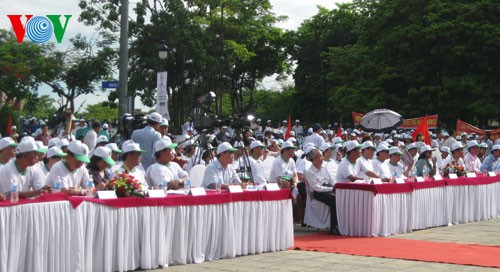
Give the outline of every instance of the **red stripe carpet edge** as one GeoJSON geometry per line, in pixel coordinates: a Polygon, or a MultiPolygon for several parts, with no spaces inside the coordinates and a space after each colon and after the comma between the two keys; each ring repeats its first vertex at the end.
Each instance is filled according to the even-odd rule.
{"type": "Polygon", "coordinates": [[[492,246],[472,244],[462,244],[446,242],[435,242],[394,238],[370,237],[359,237],[337,236],[320,233],[303,236],[295,236],[295,249],[300,250],[314,251],[362,256],[378,257],[409,260],[431,262],[489,267],[496,267],[500,268],[500,246],[492,246]]]}

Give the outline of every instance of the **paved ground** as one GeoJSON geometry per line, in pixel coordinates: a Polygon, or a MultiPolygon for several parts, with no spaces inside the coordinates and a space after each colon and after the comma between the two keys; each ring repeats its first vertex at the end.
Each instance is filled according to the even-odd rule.
{"type": "MultiPolygon", "coordinates": [[[[163,269],[165,271],[263,271],[269,272],[280,271],[303,271],[307,272],[316,271],[404,271],[408,272],[415,271],[500,271],[496,269],[471,266],[424,262],[382,258],[353,256],[349,255],[293,250],[238,257],[233,259],[221,260],[196,264],[173,266],[163,269]]],[[[500,218],[495,220],[428,229],[406,234],[390,236],[386,239],[397,238],[436,241],[444,241],[460,243],[491,245],[500,245],[500,218]]],[[[306,233],[304,228],[296,226],[295,231],[297,235],[307,235],[315,232],[310,230],[306,233]]],[[[492,258],[500,258],[500,256],[492,256],[492,258]]],[[[163,271],[160,269],[152,271],[163,271]]]]}

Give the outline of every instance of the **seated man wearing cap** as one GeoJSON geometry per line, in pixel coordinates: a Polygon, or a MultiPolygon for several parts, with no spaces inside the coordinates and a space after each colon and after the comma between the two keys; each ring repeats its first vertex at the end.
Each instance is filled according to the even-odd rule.
{"type": "Polygon", "coordinates": [[[488,172],[493,171],[497,172],[500,168],[500,163],[499,159],[500,155],[500,145],[493,145],[492,150],[490,155],[486,156],[481,165],[480,170],[482,172],[488,172]]]}
{"type": "Polygon", "coordinates": [[[330,233],[334,234],[339,235],[336,208],[336,203],[335,196],[333,193],[332,183],[333,183],[331,176],[323,165],[323,155],[321,151],[315,148],[309,153],[308,158],[312,163],[310,167],[306,170],[305,175],[306,180],[309,190],[313,192],[314,199],[316,199],[322,202],[327,205],[330,209],[330,216],[331,220],[330,227],[330,233]]]}
{"type": "Polygon", "coordinates": [[[356,176],[364,179],[367,178],[379,178],[379,176],[378,175],[374,173],[372,161],[375,150],[375,147],[371,141],[365,141],[361,146],[361,155],[357,160],[355,165],[356,171],[356,176]]]}
{"type": "Polygon", "coordinates": [[[111,179],[115,176],[123,173],[127,173],[131,175],[138,181],[141,183],[142,189],[147,190],[148,188],[148,184],[146,181],[145,172],[141,166],[142,155],[144,151],[140,148],[139,144],[131,140],[123,142],[122,151],[123,151],[122,155],[123,163],[118,165],[113,166],[111,169],[111,179]]]}
{"type": "Polygon", "coordinates": [[[401,157],[403,154],[400,150],[400,148],[396,146],[393,146],[389,148],[389,159],[387,162],[390,172],[393,178],[405,178],[406,176],[404,172],[404,168],[401,162],[401,157]]]}
{"type": "Polygon", "coordinates": [[[440,172],[443,173],[444,170],[445,172],[446,164],[445,165],[444,162],[450,155],[450,148],[446,147],[447,146],[443,146],[440,148],[441,156],[442,157],[438,157],[437,164],[437,166],[440,172]]]}
{"type": "Polygon", "coordinates": [[[262,163],[262,159],[263,151],[266,147],[261,142],[256,140],[251,143],[250,148],[250,154],[249,159],[250,161],[251,171],[253,179],[253,183],[256,185],[263,185],[267,183],[268,182],[266,177],[262,163]]]}
{"type": "Polygon", "coordinates": [[[70,195],[79,195],[83,194],[83,189],[85,189],[87,183],[91,178],[85,164],[90,162],[88,147],[79,140],[74,140],[68,146],[67,156],[65,160],[55,163],[47,176],[47,184],[53,187],[55,182],[59,180],[61,184],[61,191],[63,191],[70,195]]]}
{"type": "Polygon", "coordinates": [[[135,130],[133,132],[131,138],[135,143],[139,144],[140,148],[144,151],[142,162],[143,169],[146,169],[155,162],[153,155],[154,151],[153,150],[155,143],[161,139],[161,134],[157,131],[163,118],[159,113],[153,112],[148,116],[147,121],[147,126],[141,129],[135,130]]]}
{"type": "Polygon", "coordinates": [[[391,182],[392,173],[390,169],[388,164],[386,163],[389,157],[389,147],[382,143],[377,147],[376,154],[376,158],[372,160],[373,170],[374,173],[381,178],[383,182],[391,182]]]}
{"type": "Polygon", "coordinates": [[[116,143],[109,143],[104,146],[107,147],[112,151],[112,155],[111,158],[118,164],[122,163],[120,161],[119,163],[120,156],[122,152],[123,151],[119,149],[116,143]]]}
{"type": "Polygon", "coordinates": [[[167,139],[163,139],[157,142],[154,147],[156,163],[149,167],[146,172],[146,179],[150,187],[155,188],[159,188],[163,185],[166,185],[170,189],[184,188],[184,182],[188,177],[188,173],[183,170],[178,164],[172,161],[174,158],[174,149],[178,145],[171,142],[170,138],[167,139]]]}
{"type": "Polygon", "coordinates": [[[463,146],[460,142],[456,141],[458,142],[453,143],[451,150],[451,156],[448,156],[443,162],[443,167],[447,168],[449,165],[453,164],[457,164],[464,167],[465,169],[465,164],[463,158],[464,155],[463,146]]]}
{"type": "Polygon", "coordinates": [[[92,122],[92,129],[87,132],[84,137],[83,141],[84,145],[85,143],[89,149],[89,152],[92,153],[96,146],[98,136],[96,136],[100,133],[101,129],[101,123],[98,121],[96,120],[92,122]]]}
{"type": "Polygon", "coordinates": [[[298,179],[296,167],[295,162],[292,158],[295,154],[294,154],[297,147],[291,142],[287,141],[283,143],[281,149],[281,153],[273,162],[270,172],[269,183],[279,183],[281,187],[288,188],[297,183],[298,179]],[[292,176],[290,181],[283,179],[285,171],[291,172],[292,176]]]}
{"type": "Polygon", "coordinates": [[[320,124],[318,123],[317,123],[312,126],[313,133],[309,136],[306,137],[304,141],[304,145],[308,143],[312,143],[317,147],[321,147],[325,142],[324,138],[320,135],[320,133],[322,129],[320,124]]]}
{"type": "Polygon", "coordinates": [[[339,165],[335,179],[336,182],[354,182],[357,180],[362,180],[363,178],[356,176],[356,170],[355,165],[357,160],[361,155],[360,149],[361,147],[357,141],[353,140],[345,143],[346,154],[339,165]]]}
{"type": "Polygon", "coordinates": [[[311,166],[311,161],[307,160],[307,156],[315,149],[318,149],[311,143],[309,143],[303,146],[304,150],[303,154],[298,158],[297,157],[296,165],[296,169],[297,173],[298,181],[303,182],[305,181],[305,173],[307,169],[311,166]]]}
{"type": "Polygon", "coordinates": [[[333,187],[335,180],[333,179],[337,176],[336,175],[338,169],[338,165],[336,161],[333,157],[335,155],[336,157],[336,154],[334,154],[335,146],[328,144],[330,143],[325,143],[324,145],[320,147],[321,152],[322,150],[323,160],[323,167],[327,170],[331,177],[332,184],[331,184],[333,187]]]}
{"type": "Polygon", "coordinates": [[[95,148],[99,147],[103,147],[109,143],[109,142],[108,138],[104,135],[100,135],[97,137],[96,144],[95,148]]]}
{"type": "Polygon", "coordinates": [[[62,151],[58,146],[51,146],[53,147],[49,148],[43,165],[37,164],[46,177],[49,174],[50,170],[54,165],[56,163],[62,160],[67,154],[63,152],[62,151]]]}
{"type": "Polygon", "coordinates": [[[216,185],[219,181],[221,184],[221,189],[223,190],[227,189],[229,185],[234,184],[241,184],[241,181],[233,167],[232,163],[234,159],[234,152],[236,152],[236,149],[232,147],[230,143],[224,142],[217,147],[216,157],[218,158],[208,165],[204,173],[202,184],[203,187],[210,189],[216,188],[216,185]]]}
{"type": "Polygon", "coordinates": [[[479,145],[476,140],[472,140],[467,143],[467,147],[469,152],[464,156],[465,167],[467,172],[479,173],[480,172],[481,162],[479,158],[478,159],[479,149],[479,145]]]}
{"type": "Polygon", "coordinates": [[[8,163],[8,162],[16,157],[16,147],[19,145],[10,137],[5,137],[1,139],[0,140],[0,167],[8,163]]]}
{"type": "Polygon", "coordinates": [[[9,162],[0,169],[0,192],[7,195],[11,189],[11,185],[15,184],[19,193],[19,197],[26,198],[32,197],[40,195],[42,189],[48,189],[48,186],[45,186],[45,176],[38,167],[34,166],[37,162],[37,154],[39,150],[33,138],[29,136],[25,136],[17,148],[16,159],[9,162]]]}

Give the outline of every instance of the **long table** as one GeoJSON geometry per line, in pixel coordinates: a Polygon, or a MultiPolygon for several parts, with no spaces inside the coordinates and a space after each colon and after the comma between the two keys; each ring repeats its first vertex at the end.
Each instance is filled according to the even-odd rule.
{"type": "Polygon", "coordinates": [[[204,261],[272,251],[284,250],[294,245],[291,195],[289,190],[274,191],[263,191],[217,194],[210,192],[205,196],[191,196],[169,195],[165,198],[148,198],[142,199],[134,197],[106,200],[69,197],[62,193],[46,195],[34,200],[22,200],[14,206],[7,201],[0,202],[0,271],[120,271],[133,270],[138,268],[149,269],[171,265],[193,263],[200,263],[204,261]]]}
{"type": "Polygon", "coordinates": [[[379,184],[339,183],[335,185],[337,212],[340,232],[344,235],[355,236],[385,236],[410,232],[414,230],[493,219],[500,216],[500,176],[494,177],[480,176],[475,178],[460,177],[456,179],[444,179],[440,181],[427,180],[423,182],[407,182],[403,184],[379,184]]]}

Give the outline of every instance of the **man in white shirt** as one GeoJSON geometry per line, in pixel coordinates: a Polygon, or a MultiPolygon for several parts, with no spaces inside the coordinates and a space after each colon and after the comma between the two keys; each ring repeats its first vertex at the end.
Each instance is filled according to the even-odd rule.
{"type": "Polygon", "coordinates": [[[88,148],[90,153],[92,153],[96,146],[97,140],[97,136],[100,132],[101,128],[101,123],[98,121],[96,120],[92,122],[92,129],[87,132],[84,137],[83,142],[83,143],[87,145],[88,148]]]}
{"type": "Polygon", "coordinates": [[[443,162],[443,167],[447,167],[447,166],[452,164],[455,163],[465,168],[465,164],[463,158],[464,156],[463,145],[459,142],[458,141],[454,143],[451,149],[451,156],[448,156],[443,162]]]}
{"type": "Polygon", "coordinates": [[[338,169],[338,165],[333,158],[335,147],[329,144],[330,143],[326,143],[320,147],[323,157],[323,162],[322,166],[326,169],[329,174],[331,178],[332,186],[333,186],[335,182],[334,179],[336,175],[338,169]]]}
{"type": "Polygon", "coordinates": [[[89,148],[79,140],[73,140],[68,146],[67,156],[64,161],[60,161],[55,164],[54,165],[47,176],[47,184],[53,187],[55,182],[59,180],[61,184],[61,191],[65,192],[69,195],[81,195],[88,181],[92,180],[86,167],[85,164],[90,162],[89,155],[89,148]]]}
{"type": "Polygon", "coordinates": [[[444,162],[450,155],[450,148],[446,147],[447,146],[442,146],[440,149],[441,156],[438,157],[437,164],[438,169],[442,172],[445,170],[446,166],[446,164],[444,164],[444,162]]]}
{"type": "Polygon", "coordinates": [[[298,179],[296,167],[295,162],[292,158],[294,155],[296,147],[292,142],[285,141],[282,146],[280,151],[281,153],[273,162],[270,173],[269,182],[272,183],[279,183],[282,187],[286,188],[292,185],[297,183],[298,179]],[[291,172],[292,176],[292,180],[290,185],[287,181],[283,181],[282,178],[285,174],[285,171],[291,172]]]}
{"type": "Polygon", "coordinates": [[[241,184],[241,181],[232,165],[234,158],[234,152],[237,150],[231,146],[228,142],[225,142],[218,145],[216,155],[217,159],[208,165],[205,171],[203,178],[202,186],[209,189],[213,189],[216,188],[216,184],[220,182],[222,190],[226,190],[228,186],[235,183],[237,184],[241,184]]]}
{"type": "Polygon", "coordinates": [[[155,153],[154,154],[157,162],[149,167],[146,172],[146,179],[150,187],[159,188],[164,181],[169,189],[174,189],[183,188],[185,180],[188,179],[188,173],[182,170],[182,168],[176,163],[172,161],[174,158],[174,153],[173,149],[178,146],[176,143],[172,143],[170,139],[165,139],[156,142],[154,149],[155,153]]]}
{"type": "Polygon", "coordinates": [[[19,193],[19,197],[25,198],[34,197],[40,195],[42,189],[49,189],[45,184],[45,179],[43,174],[39,168],[35,166],[39,150],[33,138],[29,136],[25,136],[17,148],[16,159],[10,161],[0,169],[0,192],[6,194],[10,193],[12,184],[17,185],[17,190],[19,193]]]}
{"type": "Polygon", "coordinates": [[[147,190],[149,186],[146,180],[146,175],[144,170],[141,165],[142,155],[144,151],[138,144],[131,140],[127,140],[129,141],[124,142],[122,148],[122,153],[123,163],[118,165],[113,166],[111,170],[111,178],[123,173],[127,173],[133,176],[140,183],[143,190],[147,190]]]}
{"type": "Polygon", "coordinates": [[[309,136],[306,137],[303,145],[305,145],[308,143],[312,143],[318,148],[322,146],[325,142],[324,138],[318,133],[320,133],[322,129],[320,124],[318,123],[317,123],[312,126],[313,133],[309,136]]]}
{"type": "Polygon", "coordinates": [[[303,136],[303,132],[304,134],[303,128],[300,124],[300,120],[299,119],[295,120],[295,124],[292,128],[292,132],[293,130],[298,138],[302,138],[303,136]]]}
{"type": "Polygon", "coordinates": [[[362,180],[363,178],[356,176],[356,172],[355,165],[357,160],[361,154],[360,150],[361,146],[356,140],[352,140],[345,143],[346,154],[339,165],[335,179],[336,182],[354,182],[357,180],[362,180]]]}
{"type": "Polygon", "coordinates": [[[314,149],[308,156],[312,163],[311,167],[307,168],[305,175],[309,190],[313,192],[314,199],[322,202],[327,205],[330,209],[330,216],[331,220],[330,231],[331,234],[340,235],[340,233],[338,229],[338,225],[336,209],[336,200],[333,191],[332,183],[331,178],[327,170],[322,166],[323,162],[323,156],[321,150],[314,149]]]}
{"type": "Polygon", "coordinates": [[[467,143],[467,147],[469,152],[465,155],[464,159],[466,170],[467,172],[480,173],[481,162],[479,158],[478,157],[479,149],[479,145],[476,140],[472,140],[467,143]]]}
{"type": "Polygon", "coordinates": [[[0,140],[0,167],[4,165],[16,157],[16,147],[19,145],[10,137],[5,137],[1,139],[0,140]]]}
{"type": "Polygon", "coordinates": [[[267,183],[267,179],[265,175],[264,170],[262,163],[261,157],[262,157],[263,150],[266,146],[259,141],[257,140],[253,141],[250,145],[250,152],[249,161],[250,159],[251,172],[253,179],[254,184],[257,185],[263,185],[267,183]]]}
{"type": "Polygon", "coordinates": [[[364,179],[371,178],[379,178],[379,176],[378,175],[374,173],[372,161],[375,150],[375,147],[371,141],[367,141],[362,144],[361,151],[361,156],[356,162],[356,176],[360,177],[364,179]]]}
{"type": "Polygon", "coordinates": [[[160,124],[163,120],[163,117],[158,112],[153,112],[148,116],[147,121],[147,126],[141,129],[134,130],[131,136],[131,140],[140,145],[141,150],[145,150],[142,156],[142,163],[143,169],[146,169],[155,162],[153,155],[153,148],[156,142],[161,139],[161,135],[158,131],[160,124]]]}
{"type": "Polygon", "coordinates": [[[389,149],[386,144],[381,144],[377,147],[376,154],[376,158],[372,160],[373,168],[374,173],[381,178],[383,182],[390,182],[391,180],[392,174],[388,164],[386,162],[389,157],[389,149]]]}

